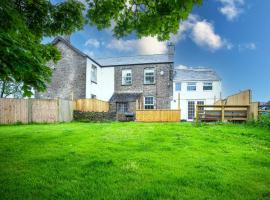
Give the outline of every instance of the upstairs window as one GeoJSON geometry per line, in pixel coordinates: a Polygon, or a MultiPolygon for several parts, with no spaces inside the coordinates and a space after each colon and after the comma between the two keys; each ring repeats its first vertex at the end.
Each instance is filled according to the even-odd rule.
{"type": "Polygon", "coordinates": [[[144,108],[147,109],[154,109],[155,105],[154,107],[155,104],[155,100],[154,97],[150,96],[146,96],[144,99],[144,108]]]}
{"type": "Polygon", "coordinates": [[[187,85],[187,91],[196,91],[196,82],[188,82],[187,85]]]}
{"type": "Polygon", "coordinates": [[[124,69],[126,70],[122,70],[122,85],[131,85],[132,83],[132,73],[131,69],[124,69]]]}
{"type": "Polygon", "coordinates": [[[144,69],[144,84],[155,84],[155,69],[153,68],[148,68],[144,69]]]}
{"type": "Polygon", "coordinates": [[[209,91],[213,89],[213,87],[212,82],[204,82],[203,85],[203,90],[205,91],[209,91]]]}
{"type": "Polygon", "coordinates": [[[176,82],[175,85],[175,91],[181,91],[181,82],[176,82]]]}
{"type": "Polygon", "coordinates": [[[97,67],[94,65],[92,65],[91,70],[91,82],[97,83],[97,67]]]}

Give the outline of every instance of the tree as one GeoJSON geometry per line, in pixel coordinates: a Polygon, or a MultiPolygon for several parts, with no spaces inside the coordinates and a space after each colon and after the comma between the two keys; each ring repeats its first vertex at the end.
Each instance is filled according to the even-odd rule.
{"type": "Polygon", "coordinates": [[[0,7],[0,79],[5,83],[11,82],[22,83],[22,89],[24,93],[24,96],[31,96],[31,89],[33,88],[39,91],[44,91],[46,88],[46,83],[50,81],[51,69],[47,66],[47,62],[51,60],[55,62],[61,58],[60,54],[56,48],[50,44],[41,44],[43,36],[52,36],[60,34],[69,34],[74,31],[83,27],[85,20],[82,13],[84,9],[84,5],[76,0],[68,0],[65,2],[54,5],[47,0],[1,0],[0,7]]]}
{"type": "Polygon", "coordinates": [[[17,98],[22,98],[23,96],[22,89],[22,85],[23,84],[10,81],[9,82],[5,81],[1,81],[0,79],[0,98],[6,98],[11,96],[12,94],[12,97],[17,98]]]}
{"type": "Polygon", "coordinates": [[[0,0],[0,79],[4,82],[9,82],[22,83],[22,89],[25,96],[30,96],[32,88],[38,91],[45,91],[46,85],[50,80],[51,74],[51,70],[47,65],[48,61],[52,61],[57,62],[61,57],[59,52],[52,44],[42,44],[42,38],[48,36],[52,36],[68,34],[80,29],[84,26],[87,20],[90,25],[95,25],[99,29],[108,28],[114,23],[115,25],[113,30],[115,37],[119,38],[135,32],[138,37],[147,36],[158,36],[158,39],[163,40],[169,39],[171,33],[177,33],[179,27],[179,23],[187,18],[194,5],[200,5],[203,0],[67,0],[54,5],[48,0],[0,0]],[[85,6],[79,1],[85,1],[89,5],[86,16],[84,16],[85,6]]]}
{"type": "Polygon", "coordinates": [[[89,7],[87,14],[87,16],[90,20],[90,24],[97,26],[98,29],[108,28],[114,23],[115,25],[113,29],[114,35],[118,38],[129,35],[131,33],[135,33],[138,37],[147,36],[158,36],[158,39],[163,40],[168,40],[170,37],[170,33],[176,34],[179,28],[179,23],[187,18],[194,5],[201,5],[203,0],[87,0],[89,7]]]}

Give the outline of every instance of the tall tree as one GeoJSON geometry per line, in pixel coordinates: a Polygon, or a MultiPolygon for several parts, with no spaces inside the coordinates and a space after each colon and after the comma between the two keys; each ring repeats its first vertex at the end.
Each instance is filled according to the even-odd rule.
{"type": "Polygon", "coordinates": [[[203,0],[67,0],[53,5],[50,0],[0,0],[0,79],[4,82],[9,82],[22,83],[22,89],[26,97],[31,95],[31,88],[43,92],[46,88],[46,83],[50,81],[51,70],[47,65],[48,61],[52,60],[56,62],[60,59],[61,55],[53,45],[49,44],[42,44],[42,37],[69,34],[83,27],[86,21],[91,25],[97,26],[98,29],[107,28],[114,24],[113,32],[117,38],[126,36],[131,33],[135,33],[138,37],[147,36],[157,36],[161,40],[165,40],[169,39],[171,33],[176,33],[179,28],[179,23],[187,18],[194,5],[200,5],[203,0]],[[85,6],[80,2],[84,2],[88,3],[86,16],[84,16],[85,6]]]}
{"type": "Polygon", "coordinates": [[[168,40],[170,36],[170,32],[176,34],[179,28],[179,23],[187,18],[194,5],[201,5],[203,0],[86,0],[89,5],[87,16],[90,20],[90,24],[96,26],[100,29],[107,28],[114,24],[113,31],[115,36],[118,38],[129,35],[131,33],[135,33],[138,37],[147,36],[158,36],[158,39],[163,40],[168,40]]]}
{"type": "Polygon", "coordinates": [[[69,34],[78,29],[82,28],[85,22],[83,15],[84,5],[76,0],[70,0],[54,5],[47,0],[1,0],[0,3],[0,79],[4,82],[13,82],[22,83],[22,89],[25,96],[31,96],[31,88],[41,91],[46,90],[46,84],[50,79],[51,73],[51,69],[47,66],[47,62],[51,60],[56,61],[60,59],[60,54],[56,48],[50,44],[42,44],[41,41],[44,36],[52,36],[60,34],[69,34]]]}

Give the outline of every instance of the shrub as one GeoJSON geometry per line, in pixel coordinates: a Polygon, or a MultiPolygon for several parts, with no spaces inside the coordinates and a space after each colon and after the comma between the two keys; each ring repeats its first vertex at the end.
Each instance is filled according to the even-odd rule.
{"type": "Polygon", "coordinates": [[[259,126],[270,128],[270,113],[264,113],[260,115],[258,120],[257,120],[256,124],[259,126]]]}

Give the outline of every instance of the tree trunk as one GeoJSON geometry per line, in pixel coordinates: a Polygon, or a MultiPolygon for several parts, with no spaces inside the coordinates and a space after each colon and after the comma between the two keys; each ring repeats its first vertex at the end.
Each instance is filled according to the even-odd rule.
{"type": "Polygon", "coordinates": [[[4,94],[6,82],[4,80],[2,86],[2,87],[0,91],[1,91],[0,96],[0,98],[4,98],[4,94]]]}

